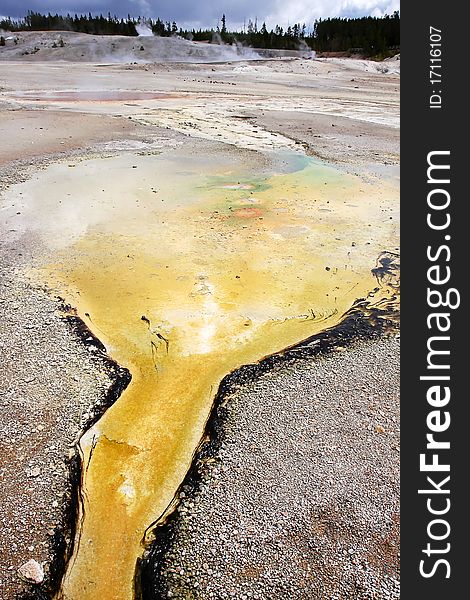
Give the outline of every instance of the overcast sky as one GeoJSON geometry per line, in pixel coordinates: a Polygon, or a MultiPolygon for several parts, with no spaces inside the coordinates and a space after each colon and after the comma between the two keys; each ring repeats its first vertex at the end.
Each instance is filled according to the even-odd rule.
{"type": "Polygon", "coordinates": [[[386,13],[390,14],[399,9],[399,0],[218,0],[57,0],[0,0],[0,15],[17,18],[25,15],[28,10],[45,13],[101,13],[105,15],[109,12],[118,16],[141,16],[154,18],[159,17],[165,20],[176,20],[179,26],[216,27],[221,16],[225,12],[228,29],[238,28],[245,20],[258,18],[260,25],[265,20],[269,28],[279,24],[283,26],[297,22],[311,24],[316,18],[333,16],[354,17],[367,15],[380,16],[386,13]]]}

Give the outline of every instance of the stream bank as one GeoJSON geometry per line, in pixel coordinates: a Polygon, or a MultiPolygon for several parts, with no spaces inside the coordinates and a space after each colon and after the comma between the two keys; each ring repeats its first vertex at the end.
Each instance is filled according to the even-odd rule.
{"type": "Polygon", "coordinates": [[[136,575],[138,596],[141,600],[231,598],[235,599],[329,598],[342,599],[375,598],[399,599],[399,337],[390,330],[384,336],[358,319],[359,338],[338,335],[335,345],[328,336],[302,353],[304,358],[287,357],[264,369],[254,381],[242,371],[227,378],[206,430],[206,441],[200,449],[192,468],[179,490],[177,509],[155,533],[155,542],[147,552],[136,575]]]}

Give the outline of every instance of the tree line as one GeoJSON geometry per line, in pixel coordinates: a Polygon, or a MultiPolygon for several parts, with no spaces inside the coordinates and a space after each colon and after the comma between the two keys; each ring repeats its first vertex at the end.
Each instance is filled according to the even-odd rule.
{"type": "Polygon", "coordinates": [[[136,26],[138,23],[138,19],[133,19],[129,15],[127,19],[119,19],[109,13],[106,18],[103,15],[95,16],[90,13],[87,15],[69,15],[50,14],[44,15],[33,11],[29,11],[24,19],[14,20],[7,18],[0,21],[0,29],[11,31],[70,31],[98,35],[115,35],[138,36],[136,26]]]}
{"type": "Polygon", "coordinates": [[[313,36],[316,50],[322,52],[352,51],[359,50],[366,55],[379,55],[386,54],[388,50],[398,50],[400,45],[400,20],[399,13],[395,12],[392,16],[386,15],[382,18],[366,17],[350,19],[332,18],[316,21],[314,25],[313,36]]]}
{"type": "Polygon", "coordinates": [[[215,43],[239,43],[257,48],[292,49],[310,49],[320,52],[357,52],[367,56],[384,56],[398,51],[400,43],[400,19],[398,11],[383,17],[338,18],[318,19],[309,27],[304,23],[296,23],[285,28],[278,25],[269,31],[265,22],[259,23],[257,19],[253,20],[249,19],[240,31],[229,31],[225,14],[215,29],[184,30],[178,27],[176,21],[169,21],[135,18],[128,15],[127,19],[120,19],[110,14],[95,16],[90,13],[86,15],[45,15],[29,10],[26,17],[15,21],[8,18],[0,21],[0,29],[12,31],[29,31],[62,30],[101,35],[123,35],[138,36],[137,27],[140,23],[145,23],[157,36],[170,36],[179,35],[187,39],[215,43]]]}

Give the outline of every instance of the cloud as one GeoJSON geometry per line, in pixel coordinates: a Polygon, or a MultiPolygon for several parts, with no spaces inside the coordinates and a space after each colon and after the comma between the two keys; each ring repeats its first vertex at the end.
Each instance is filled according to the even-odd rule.
{"type": "Polygon", "coordinates": [[[159,17],[165,20],[176,20],[179,26],[188,27],[216,27],[223,13],[226,15],[228,29],[242,27],[244,21],[257,18],[259,25],[265,20],[269,29],[278,24],[284,27],[297,22],[312,24],[315,19],[338,16],[355,17],[367,15],[380,16],[386,13],[390,14],[399,9],[399,0],[315,0],[238,0],[224,0],[220,2],[185,0],[2,0],[2,13],[15,18],[24,16],[28,10],[45,13],[70,13],[115,14],[119,17],[126,17],[128,13],[134,16],[159,17]]]}
{"type": "Polygon", "coordinates": [[[315,19],[341,16],[342,17],[357,17],[369,15],[376,16],[382,16],[385,14],[392,14],[395,10],[399,10],[399,2],[395,0],[318,0],[315,2],[311,2],[303,0],[291,0],[289,3],[282,0],[273,0],[264,6],[269,6],[269,13],[267,16],[268,23],[292,24],[297,22],[311,24],[315,19]]]}

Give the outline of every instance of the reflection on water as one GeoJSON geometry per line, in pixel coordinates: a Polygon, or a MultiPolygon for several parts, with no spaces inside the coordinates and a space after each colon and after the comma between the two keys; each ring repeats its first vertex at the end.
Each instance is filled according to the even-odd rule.
{"type": "MultiPolygon", "coordinates": [[[[380,188],[302,157],[279,171],[258,176],[231,158],[126,156],[52,166],[27,183],[11,188],[18,202],[23,202],[25,217],[48,240],[55,259],[41,270],[40,277],[73,304],[117,361],[131,370],[133,380],[121,397],[80,441],[85,468],[81,529],[63,586],[63,597],[75,600],[130,599],[136,559],[141,554],[144,531],[163,514],[189,467],[221,378],[235,368],[282,349],[337,323],[356,298],[365,297],[377,284],[371,271],[381,250],[394,248],[397,237],[397,189],[382,182],[380,188]]],[[[376,300],[390,293],[388,287],[382,287],[376,300]]]]}

